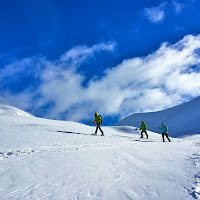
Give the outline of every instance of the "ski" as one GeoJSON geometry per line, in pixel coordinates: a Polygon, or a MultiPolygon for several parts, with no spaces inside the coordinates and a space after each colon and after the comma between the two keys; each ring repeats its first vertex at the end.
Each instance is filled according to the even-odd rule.
{"type": "Polygon", "coordinates": [[[90,135],[97,136],[104,136],[106,135],[102,135],[92,134],[90,135]]]}
{"type": "Polygon", "coordinates": [[[94,133],[92,134],[81,133],[77,132],[67,131],[56,131],[62,133],[74,134],[87,135],[100,136],[106,136],[104,135],[95,135],[94,133]]]}

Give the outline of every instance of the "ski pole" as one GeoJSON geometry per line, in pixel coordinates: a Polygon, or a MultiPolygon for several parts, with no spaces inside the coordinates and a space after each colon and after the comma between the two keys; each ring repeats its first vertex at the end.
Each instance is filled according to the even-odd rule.
{"type": "Polygon", "coordinates": [[[91,121],[89,119],[89,123],[93,123],[91,124],[96,125],[91,121]]]}
{"type": "Polygon", "coordinates": [[[136,128],[137,131],[140,136],[140,129],[138,128],[136,128]]]}

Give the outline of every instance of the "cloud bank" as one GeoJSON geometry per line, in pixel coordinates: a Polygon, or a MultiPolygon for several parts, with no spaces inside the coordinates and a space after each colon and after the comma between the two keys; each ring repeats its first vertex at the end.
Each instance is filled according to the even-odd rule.
{"type": "Polygon", "coordinates": [[[116,44],[111,42],[104,44],[98,44],[91,47],[83,46],[75,47],[64,54],[57,61],[51,61],[44,57],[35,57],[27,58],[11,63],[1,70],[0,80],[3,83],[0,88],[2,95],[22,108],[40,116],[50,118],[71,120],[80,122],[93,116],[94,112],[99,112],[104,116],[118,116],[119,119],[130,114],[137,112],[155,111],[171,107],[178,104],[200,95],[200,36],[187,35],[181,40],[174,44],[163,43],[158,50],[144,57],[138,57],[127,59],[113,68],[109,68],[105,70],[103,76],[94,78],[87,80],[85,75],[79,71],[77,69],[90,58],[97,56],[99,52],[109,51],[114,51],[116,44]],[[16,93],[13,88],[18,81],[22,82],[22,91],[16,93]],[[23,81],[30,78],[32,80],[24,86],[23,81]],[[13,86],[12,89],[8,89],[7,85],[13,86]]]}

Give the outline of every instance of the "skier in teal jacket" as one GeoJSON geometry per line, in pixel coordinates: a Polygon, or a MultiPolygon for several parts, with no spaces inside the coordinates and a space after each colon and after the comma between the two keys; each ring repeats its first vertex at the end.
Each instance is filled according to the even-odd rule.
{"type": "Polygon", "coordinates": [[[143,130],[141,132],[141,137],[139,138],[143,138],[143,133],[145,133],[148,140],[148,135],[146,130],[147,128],[147,126],[142,120],[141,125],[141,126],[139,130],[143,130]]]}
{"type": "Polygon", "coordinates": [[[168,136],[168,128],[165,124],[165,123],[160,124],[162,125],[161,129],[160,127],[158,127],[162,132],[163,143],[164,141],[165,143],[165,141],[164,137],[165,135],[169,142],[171,141],[168,136]]]}

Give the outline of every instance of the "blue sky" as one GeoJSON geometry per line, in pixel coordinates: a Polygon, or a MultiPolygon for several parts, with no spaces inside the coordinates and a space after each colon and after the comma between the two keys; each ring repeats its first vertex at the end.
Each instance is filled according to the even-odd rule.
{"type": "Polygon", "coordinates": [[[16,0],[0,1],[0,78],[1,82],[0,95],[15,105],[37,116],[54,119],[71,120],[85,123],[94,116],[94,112],[100,112],[104,118],[104,125],[110,125],[130,114],[137,112],[155,111],[167,108],[189,100],[200,95],[200,64],[199,50],[200,46],[200,27],[199,23],[200,15],[200,2],[193,0],[149,1],[151,0],[132,1],[113,0],[108,1],[76,0],[72,1],[60,0],[16,0]]]}

